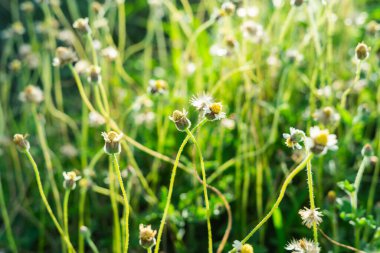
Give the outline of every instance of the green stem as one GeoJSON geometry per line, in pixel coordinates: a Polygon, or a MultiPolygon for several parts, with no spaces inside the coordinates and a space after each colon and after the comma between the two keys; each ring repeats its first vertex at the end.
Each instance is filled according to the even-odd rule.
{"type": "Polygon", "coordinates": [[[99,252],[95,244],[89,235],[86,240],[88,244],[94,253],[99,253],[99,252]]]}
{"type": "Polygon", "coordinates": [[[202,181],[204,194],[206,209],[207,228],[208,230],[208,239],[209,245],[208,249],[209,253],[213,253],[212,242],[212,232],[210,218],[210,209],[208,196],[207,189],[206,173],[205,171],[204,160],[202,154],[202,152],[197,141],[194,136],[190,131],[189,129],[186,129],[186,132],[191,139],[194,143],[198,152],[199,157],[201,166],[202,176],[202,181]]]}
{"type": "Polygon", "coordinates": [[[129,207],[127,195],[124,186],[123,181],[120,170],[116,154],[112,154],[114,155],[112,156],[115,169],[116,170],[119,182],[123,197],[125,213],[125,236],[124,249],[124,253],[127,253],[128,251],[129,239],[129,207]]]}
{"type": "Polygon", "coordinates": [[[114,173],[111,165],[109,165],[109,171],[108,175],[109,177],[110,197],[113,214],[114,235],[113,238],[113,252],[120,253],[121,247],[120,238],[120,224],[118,214],[118,209],[116,199],[115,186],[114,173]]]}
{"type": "MultiPolygon", "coordinates": [[[[307,163],[307,179],[309,192],[310,208],[311,210],[315,210],[314,194],[313,183],[312,172],[311,161],[310,159],[307,163]]],[[[317,244],[318,244],[318,230],[316,222],[314,220],[313,225],[313,229],[314,243],[317,244]]]]}
{"type": "MultiPolygon", "coordinates": [[[[155,248],[154,253],[158,253],[163,231],[168,213],[169,208],[173,191],[176,173],[177,168],[179,163],[179,159],[182,153],[185,146],[190,138],[188,134],[183,141],[177,153],[177,155],[173,166],[169,185],[169,189],[165,206],[164,212],[161,220],[159,229],[155,248]]],[[[207,121],[207,119],[203,119],[198,125],[193,128],[192,132],[193,132],[207,121]]]]}
{"type": "Polygon", "coordinates": [[[41,181],[41,180],[37,165],[29,151],[26,151],[25,153],[31,164],[33,168],[35,175],[40,195],[45,206],[52,220],[58,231],[63,238],[68,247],[72,250],[72,252],[76,253],[76,252],[70,241],[65,234],[61,226],[57,220],[44,193],[43,188],[41,181]]]}
{"type": "Polygon", "coordinates": [[[341,105],[340,105],[342,109],[345,109],[347,97],[356,83],[358,82],[360,77],[361,65],[362,61],[359,60],[359,61],[356,66],[357,66],[356,71],[356,73],[354,81],[343,93],[341,99],[341,105]]]}
{"type": "MultiPolygon", "coordinates": [[[[241,242],[243,244],[247,242],[255,233],[259,228],[263,226],[272,215],[275,210],[277,209],[283,198],[285,194],[287,187],[295,176],[304,169],[308,162],[312,159],[313,155],[312,154],[308,154],[306,158],[289,174],[282,186],[280,192],[279,196],[269,212],[260,222],[260,223],[255,226],[251,231],[241,242]]],[[[232,249],[229,253],[232,253],[236,252],[236,249],[232,249]]]]}
{"type": "MultiPolygon", "coordinates": [[[[70,189],[66,189],[64,197],[64,203],[63,207],[64,217],[64,230],[67,238],[70,240],[69,232],[68,219],[68,208],[69,198],[71,190],[70,189]]],[[[68,249],[68,253],[70,253],[72,252],[70,248],[68,249]]]]}

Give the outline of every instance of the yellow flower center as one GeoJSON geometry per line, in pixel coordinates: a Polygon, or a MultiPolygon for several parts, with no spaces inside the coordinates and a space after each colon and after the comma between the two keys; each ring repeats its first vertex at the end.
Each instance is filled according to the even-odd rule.
{"type": "Polygon", "coordinates": [[[119,135],[115,132],[114,131],[110,131],[107,135],[108,135],[108,139],[112,142],[116,139],[117,139],[119,135]]]}
{"type": "Polygon", "coordinates": [[[210,109],[212,113],[217,114],[219,114],[220,113],[222,109],[222,105],[219,103],[212,103],[214,104],[210,105],[209,109],[210,109]]]}
{"type": "Polygon", "coordinates": [[[324,131],[320,131],[320,133],[314,138],[314,142],[319,145],[326,146],[327,146],[328,141],[328,137],[329,133],[327,130],[322,130],[324,131]]]}
{"type": "Polygon", "coordinates": [[[288,138],[287,138],[285,142],[286,146],[292,148],[294,146],[294,142],[292,141],[290,137],[288,138]]]}
{"type": "Polygon", "coordinates": [[[158,90],[162,89],[166,89],[166,82],[163,80],[156,80],[156,87],[158,90]]]}

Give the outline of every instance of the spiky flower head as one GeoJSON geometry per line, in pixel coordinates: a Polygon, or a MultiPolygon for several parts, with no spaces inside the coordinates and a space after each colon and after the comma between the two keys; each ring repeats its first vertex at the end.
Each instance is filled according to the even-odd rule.
{"type": "Polygon", "coordinates": [[[20,152],[28,152],[30,148],[30,144],[28,140],[27,139],[28,135],[26,134],[15,134],[13,138],[13,141],[17,148],[20,152]]]}
{"type": "Polygon", "coordinates": [[[169,116],[169,119],[175,123],[176,128],[180,131],[184,131],[190,127],[191,126],[191,122],[187,117],[188,112],[184,109],[182,111],[176,110],[173,112],[171,116],[169,116]]]}
{"type": "Polygon", "coordinates": [[[110,155],[115,154],[119,154],[121,151],[121,146],[120,142],[123,136],[123,133],[119,134],[114,131],[111,131],[107,133],[103,131],[101,135],[103,136],[105,142],[104,149],[105,153],[109,154],[110,155]]]}
{"type": "Polygon", "coordinates": [[[339,113],[335,112],[334,108],[330,107],[325,107],[321,109],[316,111],[313,115],[313,118],[319,122],[326,126],[329,125],[333,125],[339,122],[340,118],[340,117],[339,113]]]}
{"type": "Polygon", "coordinates": [[[81,176],[78,176],[75,171],[72,171],[68,172],[63,172],[64,181],[63,183],[63,187],[66,189],[70,190],[74,190],[76,187],[76,182],[81,179],[81,176]]]}
{"type": "Polygon", "coordinates": [[[357,60],[362,61],[366,60],[369,56],[370,49],[365,43],[361,42],[356,47],[355,52],[357,60]]]}
{"type": "Polygon", "coordinates": [[[167,93],[168,85],[166,81],[164,80],[158,79],[160,80],[153,80],[153,79],[149,81],[148,92],[152,94],[163,94],[167,93]]]}
{"type": "Polygon", "coordinates": [[[328,150],[336,150],[338,149],[336,135],[334,134],[330,134],[328,129],[324,129],[322,130],[317,126],[315,126],[310,128],[310,136],[306,141],[306,145],[310,151],[311,151],[316,154],[321,155],[325,154],[328,150]]]}
{"type": "Polygon", "coordinates": [[[37,104],[41,103],[44,99],[43,91],[37,86],[32,85],[28,85],[19,95],[19,99],[23,102],[25,102],[37,104]]]}
{"type": "Polygon", "coordinates": [[[59,67],[60,66],[65,66],[63,65],[68,64],[72,63],[77,60],[77,58],[76,54],[71,48],[65,47],[58,47],[55,52],[56,56],[53,60],[53,66],[59,67]]]}
{"type": "Polygon", "coordinates": [[[315,222],[317,226],[318,225],[322,222],[322,218],[323,214],[319,211],[318,212],[319,208],[310,209],[306,207],[304,207],[304,209],[299,210],[299,215],[300,215],[302,220],[302,224],[309,228],[311,228],[315,222]]]}
{"type": "Polygon", "coordinates": [[[91,29],[89,24],[89,20],[86,16],[86,18],[80,18],[76,20],[73,24],[73,28],[78,31],[78,32],[88,34],[86,33],[91,33],[91,29]]]}
{"type": "Polygon", "coordinates": [[[226,117],[225,111],[224,113],[223,110],[223,106],[221,102],[214,102],[210,104],[205,108],[204,109],[204,115],[207,119],[211,121],[216,120],[220,120],[226,117]]]}
{"type": "Polygon", "coordinates": [[[311,240],[310,240],[303,238],[304,239],[296,240],[294,239],[285,246],[285,249],[292,252],[293,253],[319,253],[320,251],[319,245],[311,240]]]}
{"type": "Polygon", "coordinates": [[[290,129],[290,133],[285,133],[283,134],[283,138],[285,138],[285,143],[287,147],[294,149],[294,148],[298,149],[302,149],[302,146],[299,144],[304,141],[305,135],[305,133],[301,130],[296,129],[292,127],[290,129]]]}
{"type": "Polygon", "coordinates": [[[146,226],[142,224],[140,224],[139,229],[139,242],[142,247],[146,249],[153,247],[156,243],[156,241],[155,237],[157,232],[156,230],[152,230],[151,225],[148,225],[146,226]]]}

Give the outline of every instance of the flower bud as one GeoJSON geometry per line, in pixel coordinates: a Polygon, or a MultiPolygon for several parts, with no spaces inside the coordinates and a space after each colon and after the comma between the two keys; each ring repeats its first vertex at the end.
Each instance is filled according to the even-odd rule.
{"type": "Polygon", "coordinates": [[[362,61],[368,58],[370,49],[367,45],[363,43],[359,43],[356,48],[355,50],[356,56],[357,59],[361,61],[362,61]]]}
{"type": "Polygon", "coordinates": [[[83,237],[87,238],[91,236],[91,233],[87,226],[83,226],[83,224],[80,228],[80,232],[83,236],[83,237]]]}
{"type": "Polygon", "coordinates": [[[123,134],[117,134],[116,132],[112,131],[111,131],[107,133],[103,132],[102,135],[105,141],[104,149],[105,153],[109,154],[110,155],[115,154],[119,154],[121,151],[121,146],[120,142],[123,136],[123,134]]]}
{"type": "Polygon", "coordinates": [[[223,3],[221,8],[222,10],[221,15],[223,16],[232,15],[235,11],[236,7],[235,6],[232,2],[226,2],[224,3],[223,3]]]}
{"type": "Polygon", "coordinates": [[[90,33],[91,31],[91,29],[89,25],[89,19],[87,18],[78,18],[73,24],[73,28],[77,30],[78,32],[83,33],[90,33]]]}
{"type": "Polygon", "coordinates": [[[71,171],[69,172],[63,172],[64,180],[63,186],[65,189],[74,190],[76,187],[76,182],[81,179],[81,176],[77,176],[76,172],[75,171],[71,171]]]}
{"type": "Polygon", "coordinates": [[[301,6],[304,2],[304,0],[291,0],[291,5],[296,6],[296,7],[301,6]]]}
{"type": "Polygon", "coordinates": [[[151,225],[144,226],[143,224],[140,224],[139,229],[139,242],[142,247],[146,249],[153,247],[156,243],[155,234],[156,236],[157,231],[151,229],[151,225]]]}
{"type": "Polygon", "coordinates": [[[336,197],[336,192],[332,190],[330,190],[327,195],[327,201],[331,204],[335,203],[336,197]]]}
{"type": "Polygon", "coordinates": [[[96,84],[101,82],[101,70],[99,66],[95,66],[93,65],[89,67],[88,72],[88,82],[96,84]]]}
{"type": "Polygon", "coordinates": [[[362,156],[365,157],[369,157],[373,155],[373,149],[371,145],[370,144],[366,144],[366,146],[365,144],[361,151],[362,156]]]}
{"type": "Polygon", "coordinates": [[[20,152],[28,152],[30,148],[30,143],[25,139],[29,136],[25,134],[24,135],[20,134],[15,134],[13,140],[13,141],[16,145],[16,146],[20,152]]]}
{"type": "Polygon", "coordinates": [[[254,253],[254,251],[253,247],[249,244],[244,244],[241,249],[240,253],[254,253]]]}
{"type": "Polygon", "coordinates": [[[190,121],[187,117],[188,112],[184,109],[182,110],[184,111],[175,110],[172,114],[172,116],[169,116],[169,119],[175,123],[176,128],[180,131],[184,131],[190,127],[191,126],[191,122],[190,121]]]}

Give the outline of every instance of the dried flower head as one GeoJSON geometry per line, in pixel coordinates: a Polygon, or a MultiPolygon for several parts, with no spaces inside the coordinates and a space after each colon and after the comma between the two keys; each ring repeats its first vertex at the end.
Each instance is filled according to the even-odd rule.
{"type": "Polygon", "coordinates": [[[357,60],[361,61],[366,60],[369,56],[370,49],[364,42],[358,44],[355,50],[356,58],[357,60]]]}
{"type": "Polygon", "coordinates": [[[89,19],[87,18],[78,18],[73,24],[73,28],[77,30],[78,32],[85,33],[90,33],[91,31],[91,29],[89,25],[89,19]]]}
{"type": "Polygon", "coordinates": [[[326,126],[331,125],[333,125],[339,122],[340,118],[340,117],[339,113],[335,112],[335,110],[331,107],[326,107],[316,111],[313,115],[313,118],[317,121],[321,123],[326,126]]]}
{"type": "Polygon", "coordinates": [[[182,111],[176,110],[173,112],[171,116],[169,116],[169,119],[175,123],[176,128],[180,131],[184,131],[190,127],[191,126],[191,122],[190,121],[187,117],[188,112],[184,109],[182,111]]]}
{"type": "Polygon", "coordinates": [[[23,134],[15,134],[13,138],[13,141],[17,148],[20,152],[28,152],[30,148],[30,144],[27,140],[28,135],[27,134],[21,135],[23,134]]]}
{"type": "Polygon", "coordinates": [[[213,97],[205,93],[201,94],[203,95],[195,96],[193,96],[190,100],[191,105],[195,107],[197,111],[202,112],[211,104],[213,103],[213,97]]]}
{"type": "Polygon", "coordinates": [[[110,155],[115,154],[119,154],[121,151],[121,146],[120,142],[123,136],[123,133],[119,134],[113,131],[111,131],[107,133],[103,132],[102,133],[101,135],[103,136],[105,142],[104,149],[105,152],[110,155]]]}
{"type": "Polygon", "coordinates": [[[336,135],[328,133],[330,131],[326,129],[322,130],[317,126],[315,126],[310,128],[310,136],[311,137],[307,138],[306,144],[309,150],[311,150],[313,153],[322,155],[326,153],[329,150],[336,150],[338,149],[336,135]]]}
{"type": "Polygon", "coordinates": [[[287,250],[292,251],[292,253],[319,253],[320,251],[320,249],[317,243],[314,242],[314,241],[303,238],[304,239],[296,240],[294,239],[289,243],[285,246],[286,251],[287,250]]]}
{"type": "Polygon", "coordinates": [[[74,190],[76,187],[76,182],[81,179],[81,176],[78,176],[75,171],[71,171],[69,172],[63,172],[64,181],[63,186],[66,189],[70,190],[74,190]]]}
{"type": "Polygon", "coordinates": [[[322,222],[322,218],[323,214],[319,211],[318,212],[319,208],[310,209],[306,207],[304,207],[304,209],[299,210],[299,215],[300,215],[302,220],[302,224],[309,228],[311,228],[315,222],[317,226],[318,225],[322,222]]]}
{"type": "Polygon", "coordinates": [[[88,82],[92,83],[97,84],[101,82],[101,68],[98,66],[91,65],[87,70],[88,78],[87,77],[88,82]]]}
{"type": "Polygon", "coordinates": [[[139,229],[139,242],[142,247],[146,249],[153,247],[156,243],[156,241],[155,237],[157,232],[156,230],[152,230],[151,225],[144,226],[143,224],[140,224],[139,229]]]}
{"type": "Polygon", "coordinates": [[[293,149],[295,148],[298,149],[302,149],[302,146],[299,144],[304,141],[305,137],[305,133],[301,130],[296,129],[292,127],[290,129],[290,133],[284,133],[283,136],[283,138],[287,139],[285,141],[286,146],[293,149]]]}
{"type": "Polygon", "coordinates": [[[158,79],[160,80],[151,80],[149,81],[148,92],[152,94],[163,94],[167,93],[168,85],[166,81],[164,80],[158,79]]]}
{"type": "Polygon", "coordinates": [[[214,102],[210,104],[205,108],[204,109],[204,115],[207,119],[212,121],[215,120],[220,120],[226,117],[225,111],[224,113],[223,110],[223,106],[221,102],[214,102]]]}
{"type": "Polygon", "coordinates": [[[253,247],[249,244],[244,244],[241,248],[240,253],[254,253],[254,251],[253,247]]]}
{"type": "Polygon", "coordinates": [[[33,103],[37,104],[41,103],[44,99],[43,91],[38,87],[33,85],[28,85],[19,95],[19,99],[23,102],[33,103]]]}
{"type": "Polygon", "coordinates": [[[53,60],[53,66],[59,67],[60,66],[65,66],[63,65],[68,64],[72,63],[77,60],[77,58],[76,54],[71,48],[63,47],[58,47],[55,52],[56,56],[53,60]]]}

